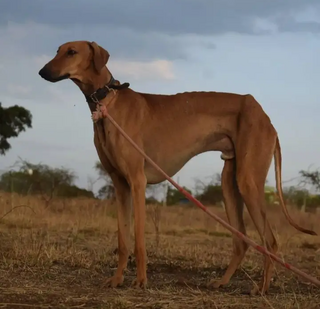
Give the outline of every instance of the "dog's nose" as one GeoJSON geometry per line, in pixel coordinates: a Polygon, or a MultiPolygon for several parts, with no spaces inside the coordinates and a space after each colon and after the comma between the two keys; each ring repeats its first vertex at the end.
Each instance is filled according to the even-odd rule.
{"type": "Polygon", "coordinates": [[[37,73],[43,78],[44,78],[48,76],[48,70],[44,67],[37,73]]]}

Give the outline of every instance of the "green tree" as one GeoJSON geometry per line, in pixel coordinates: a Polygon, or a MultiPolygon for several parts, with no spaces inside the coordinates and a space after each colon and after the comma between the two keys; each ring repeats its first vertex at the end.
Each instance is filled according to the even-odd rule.
{"type": "Polygon", "coordinates": [[[223,201],[223,196],[222,189],[221,185],[216,185],[210,184],[206,186],[201,194],[197,195],[196,198],[200,201],[205,204],[213,205],[217,205],[219,203],[223,201]]]}
{"type": "Polygon", "coordinates": [[[115,193],[113,184],[111,179],[109,175],[105,169],[104,168],[100,161],[97,161],[95,164],[94,168],[97,172],[99,176],[100,177],[96,180],[103,180],[104,184],[98,191],[98,198],[103,199],[111,199],[115,197],[115,193]]]}
{"type": "Polygon", "coordinates": [[[300,184],[305,185],[309,185],[313,187],[316,191],[319,191],[320,189],[320,173],[318,170],[314,171],[308,171],[302,170],[298,173],[301,175],[302,180],[301,180],[300,184]]]}
{"type": "MultiPolygon", "coordinates": [[[[302,180],[300,182],[300,186],[307,186],[311,187],[314,191],[319,192],[320,188],[320,174],[319,170],[309,171],[301,170],[299,173],[302,180]]],[[[304,210],[308,211],[312,211],[316,209],[316,208],[320,206],[320,199],[319,195],[310,195],[308,191],[306,189],[307,193],[304,197],[304,201],[303,206],[304,210]]]]}
{"type": "Polygon", "coordinates": [[[309,193],[308,190],[299,188],[294,186],[291,186],[287,188],[284,188],[284,196],[288,203],[294,205],[299,209],[302,209],[305,205],[309,197],[309,193]]]}
{"type": "Polygon", "coordinates": [[[205,204],[213,205],[217,205],[219,203],[223,201],[223,196],[221,184],[221,175],[217,172],[211,179],[209,183],[206,184],[201,181],[198,178],[196,181],[196,198],[201,202],[205,204]]]}
{"type": "Polygon", "coordinates": [[[9,144],[8,139],[16,137],[23,131],[25,131],[27,127],[32,129],[32,116],[30,111],[20,106],[16,105],[6,108],[2,107],[1,101],[0,104],[0,155],[5,155],[11,147],[10,142],[9,144]]]}
{"type": "MultiPolygon", "coordinates": [[[[180,191],[172,187],[169,187],[168,186],[166,199],[167,205],[178,205],[181,200],[186,198],[180,191]]],[[[192,192],[188,189],[189,188],[183,187],[185,190],[191,194],[192,192]]]]}
{"type": "Polygon", "coordinates": [[[74,182],[76,178],[75,174],[71,171],[63,167],[59,168],[52,168],[44,164],[33,164],[27,161],[19,159],[21,160],[14,165],[19,168],[16,170],[7,172],[1,175],[0,180],[0,190],[22,194],[34,194],[41,195],[48,207],[51,200],[55,197],[77,197],[79,196],[94,197],[93,192],[82,189],[75,186],[74,182]]]}

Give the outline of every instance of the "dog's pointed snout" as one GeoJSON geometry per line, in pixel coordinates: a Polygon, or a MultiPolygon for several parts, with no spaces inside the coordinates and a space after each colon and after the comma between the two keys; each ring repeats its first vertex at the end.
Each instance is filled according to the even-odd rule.
{"type": "Polygon", "coordinates": [[[46,70],[44,66],[43,68],[39,70],[38,74],[43,78],[46,74],[46,70]]]}
{"type": "Polygon", "coordinates": [[[51,82],[55,82],[60,81],[66,79],[70,77],[70,74],[64,74],[62,75],[58,72],[60,71],[52,70],[51,66],[50,65],[50,69],[46,64],[38,73],[42,78],[46,80],[51,82]]]}
{"type": "Polygon", "coordinates": [[[39,70],[38,74],[43,78],[44,78],[48,77],[49,73],[47,68],[45,67],[44,67],[40,70],[39,70]]]}

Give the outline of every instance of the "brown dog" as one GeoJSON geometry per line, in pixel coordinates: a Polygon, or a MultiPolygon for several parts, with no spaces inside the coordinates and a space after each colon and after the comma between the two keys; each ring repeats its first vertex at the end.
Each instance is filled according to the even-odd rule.
{"type": "MultiPolygon", "coordinates": [[[[117,270],[113,277],[107,280],[108,285],[115,287],[123,283],[123,272],[127,265],[130,227],[131,201],[133,204],[135,223],[135,252],[137,264],[137,278],[133,284],[139,287],[145,287],[147,282],[146,267],[145,230],[145,189],[147,183],[152,184],[164,181],[163,177],[138,153],[107,119],[98,120],[100,116],[99,103],[107,107],[109,112],[117,122],[143,150],[151,158],[171,176],[178,172],[192,157],[207,151],[220,151],[225,162],[222,174],[222,185],[226,211],[230,224],[245,234],[243,218],[243,203],[245,203],[262,240],[273,254],[277,252],[277,243],[266,217],[264,194],[264,186],[273,155],[275,160],[277,188],[284,213],[290,224],[300,231],[314,235],[314,232],[302,228],[292,221],[284,203],[281,182],[281,152],[277,133],[261,106],[251,95],[213,92],[191,92],[172,95],[156,95],[136,92],[115,80],[106,66],[110,54],[94,42],[76,41],[65,43],[59,48],[56,56],[39,71],[39,75],[51,83],[70,78],[77,85],[86,97],[94,119],[94,143],[101,162],[113,181],[115,189],[118,211],[118,243],[119,261],[117,270]]],[[[212,280],[209,284],[216,287],[227,284],[244,257],[248,244],[234,236],[233,256],[224,276],[218,281],[212,280]]],[[[251,294],[255,294],[260,290],[263,294],[269,287],[273,267],[270,259],[265,257],[264,274],[259,289],[253,289],[251,294]]]]}

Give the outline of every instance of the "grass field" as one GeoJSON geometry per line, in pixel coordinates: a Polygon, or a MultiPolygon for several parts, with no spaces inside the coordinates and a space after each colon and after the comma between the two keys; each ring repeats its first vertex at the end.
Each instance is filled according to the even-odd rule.
{"type": "MultiPolygon", "coordinates": [[[[178,206],[159,209],[148,205],[147,241],[148,263],[148,289],[144,291],[132,289],[130,285],[135,276],[135,259],[131,257],[126,274],[124,286],[117,289],[103,288],[103,281],[112,274],[117,264],[117,239],[116,210],[115,206],[102,201],[81,199],[67,200],[56,200],[46,209],[41,199],[0,193],[0,243],[1,247],[0,278],[0,308],[186,308],[304,308],[308,309],[320,308],[320,291],[280,266],[276,266],[276,273],[269,294],[265,297],[250,297],[247,293],[252,287],[253,282],[258,282],[261,276],[262,256],[253,249],[249,249],[243,264],[227,287],[216,290],[207,289],[206,284],[210,279],[221,276],[229,261],[232,250],[232,241],[230,233],[220,226],[203,212],[195,207],[178,206]],[[10,211],[12,207],[21,206],[10,211]],[[160,233],[155,233],[157,227],[160,233]]],[[[279,254],[287,261],[316,277],[320,278],[320,238],[301,234],[293,229],[286,221],[278,207],[270,207],[268,214],[280,246],[279,254]]],[[[290,208],[291,213],[297,222],[320,233],[320,215],[300,213],[290,208]]],[[[245,217],[249,236],[259,242],[259,238],[253,227],[251,220],[246,213],[245,217]]],[[[222,208],[212,207],[212,211],[226,218],[222,208]]]]}

